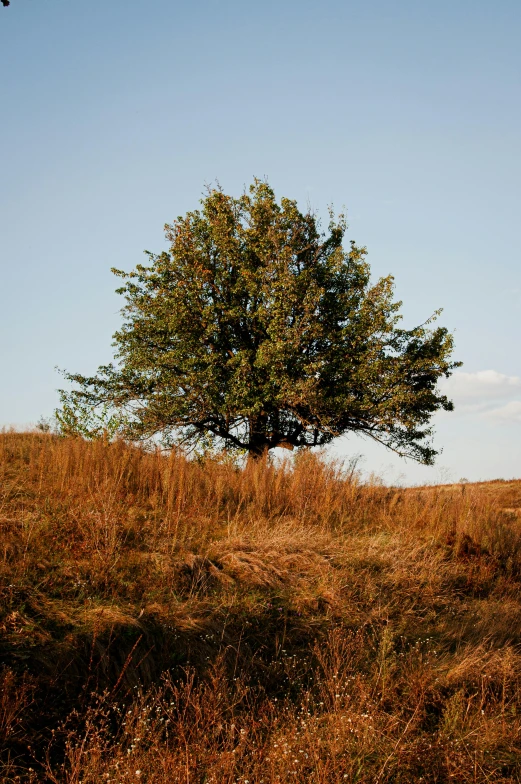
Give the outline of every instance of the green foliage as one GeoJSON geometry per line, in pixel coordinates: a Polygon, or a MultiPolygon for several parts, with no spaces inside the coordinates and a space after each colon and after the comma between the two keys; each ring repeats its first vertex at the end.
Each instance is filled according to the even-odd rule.
{"type": "Polygon", "coordinates": [[[116,414],[119,431],[132,440],[160,436],[165,443],[195,444],[203,438],[257,456],[276,446],[291,448],[325,444],[348,430],[365,434],[402,454],[429,464],[436,454],[430,443],[429,419],[439,409],[452,410],[452,403],[437,391],[437,381],[460,363],[451,362],[453,338],[444,328],[431,329],[430,321],[409,331],[398,327],[400,303],[393,301],[393,277],[384,277],[372,285],[365,250],[352,242],[348,251],[342,245],[346,227],[344,217],[331,217],[327,233],[321,232],[315,214],[299,212],[295,201],[283,198],[279,205],[269,184],[256,180],[239,199],[226,195],[220,188],[210,189],[198,209],[165,227],[171,249],[158,255],[148,253],[150,266],[139,265],[132,273],[112,270],[126,282],[117,292],[125,295],[124,324],[114,337],[117,363],[99,368],[97,376],[65,375],[80,388],[62,395],[61,421],[73,421],[78,410],[81,419],[98,406],[116,414]]]}
{"type": "MultiPolygon", "coordinates": [[[[122,429],[124,422],[123,416],[108,405],[93,406],[76,396],[71,403],[67,394],[60,390],[62,408],[55,410],[55,425],[54,429],[57,434],[63,436],[80,436],[88,440],[112,440],[122,429]]],[[[45,421],[39,428],[45,432],[50,432],[51,426],[45,421]]]]}

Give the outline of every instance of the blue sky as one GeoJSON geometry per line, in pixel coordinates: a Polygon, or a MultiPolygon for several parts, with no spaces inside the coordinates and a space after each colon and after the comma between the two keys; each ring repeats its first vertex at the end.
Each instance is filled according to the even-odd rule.
{"type": "Polygon", "coordinates": [[[363,1],[198,2],[177,4],[161,0],[45,0],[12,0],[10,8],[0,8],[1,111],[0,184],[1,344],[0,424],[24,425],[52,413],[60,380],[54,366],[87,373],[111,359],[111,336],[121,321],[111,265],[129,270],[144,259],[142,251],[166,248],[162,225],[196,206],[205,185],[218,179],[225,190],[235,195],[256,176],[267,176],[277,192],[325,214],[328,203],[348,211],[350,237],[367,246],[374,277],[393,273],[406,327],[423,321],[437,308],[444,307],[441,323],[456,331],[456,355],[465,365],[448,385],[458,410],[436,418],[437,445],[444,450],[435,469],[418,467],[358,438],[341,439],[332,451],[342,456],[364,453],[363,469],[381,474],[389,481],[422,482],[521,476],[521,234],[518,230],[521,181],[521,5],[513,0],[363,1]]]}

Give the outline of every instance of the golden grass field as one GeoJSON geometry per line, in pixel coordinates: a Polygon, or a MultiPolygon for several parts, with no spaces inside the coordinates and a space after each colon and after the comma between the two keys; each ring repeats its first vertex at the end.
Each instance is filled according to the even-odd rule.
{"type": "Polygon", "coordinates": [[[225,458],[188,461],[182,454],[149,453],[126,445],[58,438],[47,433],[0,433],[0,662],[0,778],[1,782],[219,784],[461,782],[521,782],[521,480],[405,489],[366,485],[339,467],[308,453],[285,465],[251,464],[241,469],[225,458]]]}

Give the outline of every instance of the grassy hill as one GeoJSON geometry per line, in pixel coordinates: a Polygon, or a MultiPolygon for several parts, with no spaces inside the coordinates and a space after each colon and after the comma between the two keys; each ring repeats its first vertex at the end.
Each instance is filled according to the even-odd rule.
{"type": "Polygon", "coordinates": [[[294,466],[251,465],[242,471],[226,460],[187,461],[181,454],[150,454],[128,446],[57,439],[49,434],[0,434],[0,679],[0,777],[3,782],[177,782],[185,784],[273,784],[277,782],[521,782],[521,480],[408,489],[367,486],[309,453],[300,455],[294,466]]]}

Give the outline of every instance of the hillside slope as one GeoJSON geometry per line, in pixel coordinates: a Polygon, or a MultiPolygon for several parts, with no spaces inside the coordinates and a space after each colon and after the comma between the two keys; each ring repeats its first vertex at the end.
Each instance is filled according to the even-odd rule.
{"type": "Polygon", "coordinates": [[[181,454],[150,454],[128,446],[58,439],[47,434],[0,434],[1,525],[0,624],[0,730],[2,781],[83,782],[265,782],[521,782],[521,480],[412,489],[369,487],[310,454],[301,455],[293,467],[258,464],[241,470],[225,459],[188,462],[181,454]]]}

